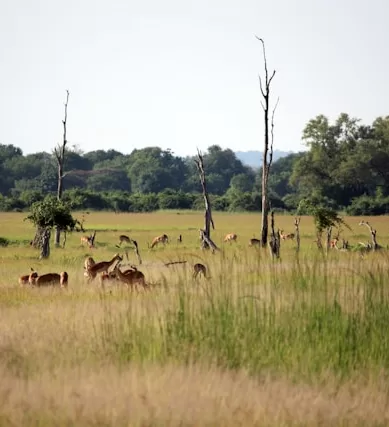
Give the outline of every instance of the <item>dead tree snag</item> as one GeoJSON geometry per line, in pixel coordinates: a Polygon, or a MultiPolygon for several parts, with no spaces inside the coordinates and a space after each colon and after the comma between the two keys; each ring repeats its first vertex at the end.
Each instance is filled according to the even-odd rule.
{"type": "Polygon", "coordinates": [[[301,219],[301,217],[296,217],[294,221],[295,228],[296,240],[296,252],[299,252],[300,248],[300,239],[299,226],[301,219]]]}
{"type": "Polygon", "coordinates": [[[376,238],[376,233],[377,233],[376,229],[373,229],[369,222],[365,221],[362,221],[358,224],[361,226],[366,226],[369,230],[371,234],[372,242],[372,250],[375,251],[382,248],[381,245],[378,244],[376,238]]]}
{"type": "MultiPolygon", "coordinates": [[[[69,90],[66,91],[67,95],[66,98],[64,116],[64,120],[62,121],[63,125],[63,139],[62,144],[58,144],[58,145],[54,150],[54,154],[57,161],[58,171],[57,199],[61,201],[63,190],[63,180],[65,176],[64,169],[65,157],[67,141],[67,111],[69,96],[69,90]]],[[[61,229],[57,225],[55,232],[55,245],[58,247],[60,244],[60,237],[61,229]]]]}
{"type": "Polygon", "coordinates": [[[275,232],[274,224],[275,226],[274,217],[274,211],[272,211],[271,214],[271,238],[269,243],[270,251],[273,259],[275,256],[277,259],[280,258],[280,231],[275,232]]]}
{"type": "Polygon", "coordinates": [[[263,158],[262,167],[262,214],[261,237],[261,243],[264,248],[266,246],[268,237],[268,215],[270,207],[269,208],[268,193],[268,180],[273,158],[274,126],[274,116],[278,103],[278,99],[273,110],[271,120],[271,127],[269,133],[270,92],[270,85],[275,75],[276,71],[274,70],[270,77],[268,72],[265,45],[262,38],[256,37],[262,44],[265,74],[265,78],[263,83],[261,76],[259,76],[260,89],[264,102],[260,101],[264,112],[264,127],[265,125],[264,140],[263,158]],[[269,139],[269,134],[271,134],[269,139]]]}
{"type": "Polygon", "coordinates": [[[212,252],[219,249],[211,239],[210,237],[211,225],[214,230],[214,224],[212,216],[211,206],[207,190],[205,171],[204,170],[203,157],[200,151],[198,149],[197,159],[194,160],[196,164],[199,174],[200,180],[202,187],[203,194],[205,206],[205,229],[200,229],[201,243],[201,249],[212,249],[212,252]]]}

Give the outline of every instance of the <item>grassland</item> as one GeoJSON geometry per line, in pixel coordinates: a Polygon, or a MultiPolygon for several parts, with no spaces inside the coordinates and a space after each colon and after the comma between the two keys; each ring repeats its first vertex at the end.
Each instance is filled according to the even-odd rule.
{"type": "MultiPolygon", "coordinates": [[[[216,228],[212,236],[222,251],[213,255],[199,250],[198,229],[203,224],[203,214],[198,212],[162,212],[150,214],[89,213],[85,226],[88,230],[97,230],[95,250],[81,247],[79,232],[68,236],[66,248],[52,248],[51,259],[39,261],[37,252],[28,245],[35,231],[20,213],[0,214],[0,235],[10,240],[12,244],[0,250],[0,425],[47,426],[282,426],[389,425],[389,289],[389,257],[386,249],[361,257],[359,253],[332,251],[325,257],[316,250],[313,220],[307,216],[301,219],[302,250],[297,258],[293,241],[283,242],[280,261],[272,262],[268,250],[248,247],[249,238],[259,236],[260,218],[258,214],[214,214],[216,228]],[[88,285],[83,278],[83,259],[90,254],[98,261],[110,259],[118,250],[118,234],[127,234],[138,242],[143,262],[139,267],[153,286],[152,292],[136,294],[114,284],[102,290],[98,281],[88,285]],[[18,277],[29,272],[31,266],[40,273],[68,271],[69,289],[19,287],[18,277]],[[212,278],[193,280],[191,268],[196,261],[206,264],[212,278]],[[169,245],[150,250],[146,244],[163,231],[172,239],[169,245]],[[238,244],[222,244],[223,235],[230,232],[238,233],[238,244]],[[188,261],[166,268],[165,262],[188,261]],[[184,242],[176,242],[180,233],[184,242]]],[[[358,225],[361,218],[345,218],[352,229],[344,232],[351,244],[370,239],[367,229],[358,225]]],[[[389,244],[389,217],[367,218],[377,230],[377,239],[384,248],[389,244]]],[[[278,216],[275,222],[288,233],[294,230],[291,216],[278,216]]],[[[138,264],[135,255],[130,247],[125,263],[138,264]]]]}

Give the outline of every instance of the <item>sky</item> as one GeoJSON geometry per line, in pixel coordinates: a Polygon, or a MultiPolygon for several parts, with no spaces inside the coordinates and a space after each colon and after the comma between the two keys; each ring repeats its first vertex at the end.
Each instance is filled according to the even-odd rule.
{"type": "Polygon", "coordinates": [[[178,156],[191,155],[214,144],[237,151],[262,150],[264,127],[258,76],[264,74],[262,48],[255,36],[264,38],[269,71],[277,70],[271,86],[271,106],[279,99],[275,120],[274,148],[283,151],[299,151],[305,149],[301,139],[303,129],[309,120],[322,113],[332,121],[342,112],[361,119],[361,123],[370,124],[376,117],[389,115],[389,27],[387,23],[389,4],[388,0],[292,0],[163,0],[61,0],[0,0],[0,143],[17,145],[26,154],[50,150],[62,140],[64,103],[69,89],[67,133],[69,146],[85,151],[114,149],[126,154],[150,145],[170,149],[178,156]]]}

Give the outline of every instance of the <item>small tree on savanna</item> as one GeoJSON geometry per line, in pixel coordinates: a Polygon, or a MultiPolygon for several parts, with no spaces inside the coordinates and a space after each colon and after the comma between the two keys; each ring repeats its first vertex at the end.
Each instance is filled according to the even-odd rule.
{"type": "Polygon", "coordinates": [[[330,208],[322,206],[309,199],[304,199],[300,201],[297,211],[299,215],[304,214],[312,215],[313,217],[316,230],[316,242],[319,250],[323,250],[323,234],[326,230],[326,250],[328,251],[330,244],[332,228],[337,227],[340,233],[340,227],[344,226],[349,229],[351,229],[350,227],[336,211],[330,208]]]}
{"type": "Polygon", "coordinates": [[[270,96],[270,85],[275,75],[276,71],[274,69],[270,77],[268,72],[265,45],[263,39],[256,36],[257,39],[261,42],[262,46],[264,62],[265,75],[264,82],[259,74],[260,89],[264,102],[260,101],[264,112],[264,143],[262,167],[262,214],[261,237],[261,243],[264,248],[266,246],[268,237],[268,215],[270,207],[269,208],[268,191],[268,185],[270,170],[273,160],[274,125],[274,116],[279,100],[278,98],[272,113],[270,129],[269,128],[270,96]]]}
{"type": "Polygon", "coordinates": [[[65,245],[66,239],[66,232],[74,229],[77,222],[71,215],[71,209],[69,204],[52,196],[50,196],[41,201],[33,203],[30,209],[30,214],[24,219],[30,221],[36,226],[36,234],[32,243],[33,246],[39,248],[41,252],[40,258],[48,258],[50,254],[50,240],[51,230],[54,228],[64,232],[65,236],[63,246],[65,245]]]}
{"type": "MultiPolygon", "coordinates": [[[[63,191],[63,180],[65,176],[64,167],[66,150],[67,140],[67,110],[69,98],[69,91],[67,90],[66,101],[64,105],[64,118],[62,122],[63,124],[63,137],[62,144],[58,144],[54,150],[54,154],[57,161],[58,171],[57,199],[60,201],[62,197],[63,191]]],[[[58,246],[60,245],[60,237],[61,229],[58,225],[55,230],[55,245],[58,246]]]]}

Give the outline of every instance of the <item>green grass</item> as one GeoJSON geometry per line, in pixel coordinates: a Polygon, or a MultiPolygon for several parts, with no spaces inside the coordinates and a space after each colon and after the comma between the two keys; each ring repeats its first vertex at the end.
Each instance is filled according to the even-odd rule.
{"type": "MultiPolygon", "coordinates": [[[[197,229],[202,226],[203,213],[160,212],[153,214],[124,214],[90,213],[86,227],[91,230],[101,227],[96,236],[97,248],[92,250],[80,246],[80,233],[69,234],[66,248],[52,248],[51,259],[39,261],[37,252],[27,244],[0,248],[0,400],[0,425],[190,426],[307,425],[389,425],[388,385],[389,359],[389,258],[386,250],[361,256],[357,253],[332,251],[326,256],[319,253],[313,242],[315,236],[312,219],[305,217],[301,220],[302,249],[297,258],[293,242],[283,242],[280,261],[272,261],[268,249],[248,248],[248,240],[259,232],[259,215],[215,215],[214,240],[222,250],[214,255],[200,250],[197,229]],[[138,242],[143,262],[139,267],[152,287],[152,292],[135,294],[116,284],[101,289],[97,281],[88,285],[83,278],[83,260],[90,254],[98,261],[109,260],[117,252],[118,234],[114,229],[132,230],[128,234],[138,242]],[[40,273],[68,271],[70,280],[68,289],[40,289],[18,286],[18,275],[29,273],[30,265],[40,273]],[[149,251],[147,244],[161,230],[171,237],[171,244],[149,251]],[[192,267],[196,261],[207,265],[211,279],[191,279],[192,267]],[[238,234],[238,244],[222,244],[223,236],[231,231],[238,234]],[[176,243],[177,229],[185,230],[182,244],[176,243]],[[185,259],[187,263],[166,267],[165,263],[185,259]]],[[[0,214],[7,224],[4,235],[14,241],[12,231],[27,243],[35,230],[16,214],[0,214]]],[[[370,238],[358,226],[359,218],[345,218],[354,228],[345,236],[352,245],[370,238]]],[[[367,218],[376,229],[379,243],[386,246],[389,242],[385,234],[387,217],[367,218]]],[[[293,217],[276,217],[277,225],[289,232],[293,231],[293,217]]],[[[127,264],[137,264],[134,252],[129,248],[127,264]]]]}

